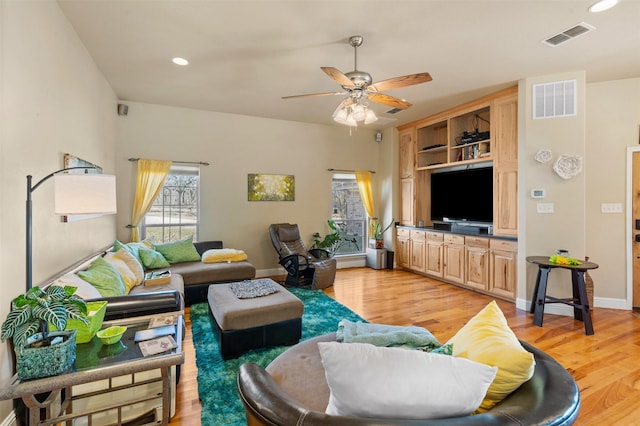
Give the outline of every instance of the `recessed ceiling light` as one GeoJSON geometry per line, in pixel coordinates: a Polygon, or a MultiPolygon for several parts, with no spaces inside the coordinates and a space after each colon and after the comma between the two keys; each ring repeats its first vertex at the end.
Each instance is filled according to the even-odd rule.
{"type": "Polygon", "coordinates": [[[609,9],[615,6],[618,2],[618,0],[600,0],[589,7],[589,11],[593,13],[601,12],[609,9]]]}
{"type": "Polygon", "coordinates": [[[186,59],[179,57],[174,57],[172,60],[173,63],[177,65],[184,66],[188,65],[189,63],[190,62],[186,59]]]}

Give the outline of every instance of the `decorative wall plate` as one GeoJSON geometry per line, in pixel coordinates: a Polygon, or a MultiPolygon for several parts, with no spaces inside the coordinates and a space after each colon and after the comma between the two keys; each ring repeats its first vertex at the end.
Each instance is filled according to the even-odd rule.
{"type": "Polygon", "coordinates": [[[582,157],[579,155],[566,155],[564,154],[559,156],[559,157],[553,166],[554,171],[561,177],[564,179],[569,179],[581,173],[582,169],[582,157]]]}
{"type": "Polygon", "coordinates": [[[541,149],[535,154],[534,159],[540,163],[544,163],[548,162],[551,158],[552,154],[551,150],[545,149],[541,149]]]}

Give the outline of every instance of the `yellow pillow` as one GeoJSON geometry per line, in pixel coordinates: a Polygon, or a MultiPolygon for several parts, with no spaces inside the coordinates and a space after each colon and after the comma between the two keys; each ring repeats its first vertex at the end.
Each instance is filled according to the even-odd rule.
{"type": "Polygon", "coordinates": [[[116,258],[115,253],[109,252],[104,256],[104,260],[114,267],[120,275],[125,285],[125,294],[128,294],[134,285],[136,279],[135,275],[123,260],[116,258]]]}
{"type": "Polygon", "coordinates": [[[144,271],[143,267],[140,263],[135,256],[125,249],[120,249],[115,253],[114,257],[123,261],[129,268],[133,272],[135,279],[133,285],[134,286],[140,285],[144,280],[144,271]]]}
{"type": "Polygon", "coordinates": [[[499,367],[498,372],[477,412],[482,412],[490,409],[525,382],[529,380],[534,373],[535,361],[533,355],[524,349],[513,332],[509,327],[505,317],[495,301],[492,301],[464,325],[447,343],[453,345],[453,356],[463,357],[480,363],[499,367]]]}
{"type": "Polygon", "coordinates": [[[202,262],[206,263],[227,262],[231,262],[242,261],[247,259],[247,255],[244,251],[230,248],[224,248],[222,249],[211,249],[204,252],[202,256],[202,262]]]}

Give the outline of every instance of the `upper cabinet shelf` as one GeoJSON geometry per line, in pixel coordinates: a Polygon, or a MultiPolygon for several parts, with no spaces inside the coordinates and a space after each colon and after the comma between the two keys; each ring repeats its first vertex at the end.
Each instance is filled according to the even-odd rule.
{"type": "Polygon", "coordinates": [[[454,164],[464,164],[491,160],[490,119],[491,121],[490,107],[488,103],[473,106],[470,110],[453,111],[449,117],[437,117],[432,120],[426,120],[416,125],[417,142],[416,147],[416,169],[420,170],[444,167],[454,164]]]}

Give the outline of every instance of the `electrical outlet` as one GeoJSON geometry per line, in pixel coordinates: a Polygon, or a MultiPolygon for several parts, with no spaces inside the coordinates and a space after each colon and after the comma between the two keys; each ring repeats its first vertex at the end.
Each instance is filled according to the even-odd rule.
{"type": "Polygon", "coordinates": [[[554,204],[552,203],[537,203],[537,213],[549,214],[554,213],[554,204]]]}
{"type": "Polygon", "coordinates": [[[622,204],[620,203],[601,203],[601,213],[622,213],[622,204]]]}

